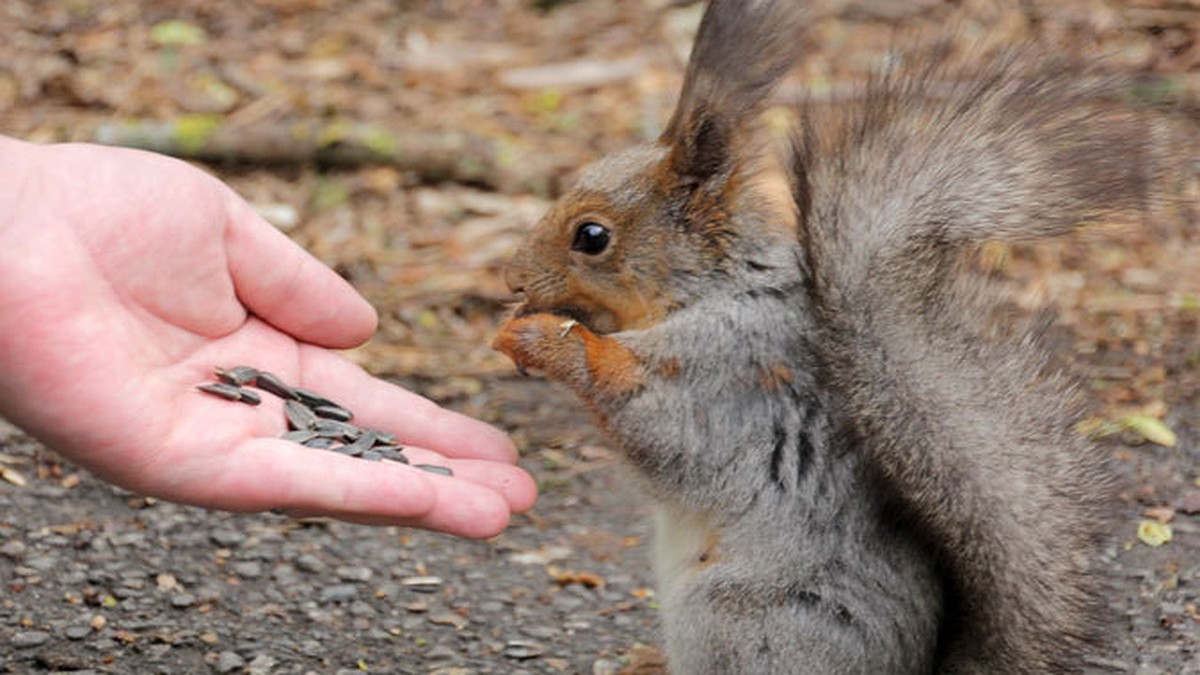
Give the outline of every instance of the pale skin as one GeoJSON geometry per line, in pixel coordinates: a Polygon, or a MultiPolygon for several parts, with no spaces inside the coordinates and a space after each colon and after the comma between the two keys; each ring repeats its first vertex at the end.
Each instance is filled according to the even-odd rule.
{"type": "Polygon", "coordinates": [[[345,281],[263,220],[225,184],[184,162],[145,152],[76,144],[38,146],[0,136],[0,415],[100,477],[139,493],[181,503],[232,511],[279,509],[295,515],[324,515],[358,523],[412,526],[474,538],[490,537],[505,529],[511,514],[531,508],[537,492],[530,475],[515,466],[516,449],[504,433],[367,374],[334,350],[356,346],[371,337],[378,320],[372,307],[345,281]],[[451,467],[454,477],[435,475],[393,462],[368,462],[279,440],[285,425],[281,402],[267,393],[257,408],[198,393],[194,385],[211,380],[213,367],[242,364],[269,370],[288,383],[315,390],[356,412],[355,423],[396,433],[412,461],[451,467]]]}

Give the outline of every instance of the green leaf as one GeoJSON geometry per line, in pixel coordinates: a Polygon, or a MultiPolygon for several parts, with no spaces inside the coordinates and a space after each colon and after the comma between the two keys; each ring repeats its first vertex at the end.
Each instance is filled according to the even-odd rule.
{"type": "Polygon", "coordinates": [[[1170,525],[1152,520],[1143,520],[1139,522],[1137,533],[1138,539],[1148,546],[1154,547],[1158,547],[1172,540],[1173,533],[1170,525]]]}
{"type": "Polygon", "coordinates": [[[1177,443],[1177,436],[1167,425],[1157,418],[1146,415],[1131,415],[1123,420],[1125,427],[1135,431],[1149,441],[1165,447],[1175,447],[1177,443]]]}
{"type": "Polygon", "coordinates": [[[208,139],[220,126],[221,120],[220,116],[200,114],[184,116],[177,120],[174,127],[174,134],[181,148],[188,154],[193,154],[203,148],[208,139]]]}
{"type": "Polygon", "coordinates": [[[163,46],[190,46],[202,44],[207,40],[206,32],[198,26],[181,20],[168,20],[152,26],[150,36],[153,41],[163,46]]]}

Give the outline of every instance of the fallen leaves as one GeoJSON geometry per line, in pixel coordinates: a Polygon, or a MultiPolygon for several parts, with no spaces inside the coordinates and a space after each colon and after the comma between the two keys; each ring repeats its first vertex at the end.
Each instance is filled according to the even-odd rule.
{"type": "Polygon", "coordinates": [[[586,588],[602,588],[606,585],[604,581],[600,576],[590,572],[582,571],[564,570],[552,565],[545,568],[548,574],[559,586],[566,586],[574,584],[582,585],[586,588]]]}

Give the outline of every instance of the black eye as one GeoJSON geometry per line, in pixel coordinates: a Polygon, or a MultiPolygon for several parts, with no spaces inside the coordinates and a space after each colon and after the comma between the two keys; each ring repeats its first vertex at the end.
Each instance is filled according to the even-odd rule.
{"type": "Polygon", "coordinates": [[[570,249],[589,255],[598,255],[608,247],[611,239],[611,233],[609,229],[598,223],[590,221],[582,222],[577,228],[570,249]]]}

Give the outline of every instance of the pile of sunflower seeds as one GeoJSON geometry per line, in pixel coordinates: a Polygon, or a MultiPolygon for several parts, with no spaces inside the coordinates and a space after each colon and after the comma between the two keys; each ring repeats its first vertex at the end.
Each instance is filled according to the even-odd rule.
{"type": "MultiPolygon", "coordinates": [[[[251,405],[259,405],[262,399],[258,392],[249,387],[270,393],[282,399],[289,430],[280,437],[308,447],[327,450],[370,461],[389,460],[409,464],[408,460],[394,435],[377,429],[363,428],[350,423],[354,416],[350,410],[327,398],[309,390],[288,385],[272,373],[247,366],[237,366],[232,368],[215,368],[214,373],[218,381],[197,385],[199,390],[218,397],[251,405]]],[[[453,474],[450,468],[417,463],[414,468],[448,476],[453,474]]]]}

